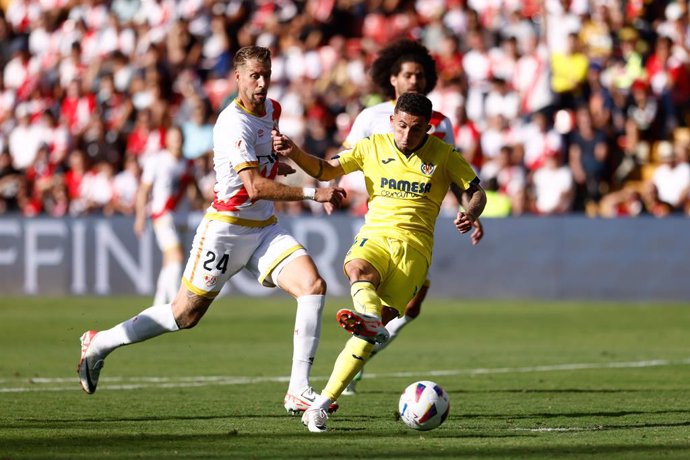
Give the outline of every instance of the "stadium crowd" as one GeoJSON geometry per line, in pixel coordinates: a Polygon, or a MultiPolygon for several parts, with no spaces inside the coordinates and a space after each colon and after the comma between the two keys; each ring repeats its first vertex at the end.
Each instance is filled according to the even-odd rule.
{"type": "MultiPolygon", "coordinates": [[[[273,51],[272,98],[282,103],[281,130],[313,153],[329,158],[338,152],[354,118],[364,108],[385,99],[367,76],[378,49],[401,35],[423,42],[436,59],[440,79],[430,96],[436,109],[447,115],[454,124],[456,145],[476,169],[490,197],[484,216],[579,213],[591,216],[621,216],[690,214],[690,21],[686,1],[601,0],[227,0],[16,0],[3,3],[0,19],[0,213],[61,216],[132,214],[141,170],[146,158],[164,148],[165,131],[174,124],[182,128],[184,156],[194,161],[201,196],[195,197],[196,206],[206,207],[213,196],[212,129],[217,114],[236,95],[231,70],[235,50],[254,43],[273,51]]],[[[321,205],[307,201],[283,204],[281,213],[323,213],[321,205]]],[[[364,208],[353,198],[366,192],[353,182],[349,212],[360,215],[364,208]]],[[[298,172],[283,179],[294,185],[309,186],[310,178],[298,172]]],[[[454,215],[458,205],[449,193],[447,210],[454,215]]]]}

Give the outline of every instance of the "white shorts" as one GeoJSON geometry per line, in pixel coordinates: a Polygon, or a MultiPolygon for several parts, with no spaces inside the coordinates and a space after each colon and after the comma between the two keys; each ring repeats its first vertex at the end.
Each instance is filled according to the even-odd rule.
{"type": "Polygon", "coordinates": [[[202,297],[213,298],[218,295],[224,284],[244,267],[257,278],[260,284],[267,287],[275,287],[278,272],[285,265],[280,263],[297,253],[307,254],[306,250],[284,229],[278,223],[260,228],[241,226],[215,220],[203,219],[197,229],[188,261],[183,276],[182,282],[189,291],[202,297]]]}
{"type": "Polygon", "coordinates": [[[164,252],[170,249],[175,248],[180,246],[180,239],[175,224],[173,214],[170,213],[166,213],[153,220],[153,228],[159,248],[164,252]]]}

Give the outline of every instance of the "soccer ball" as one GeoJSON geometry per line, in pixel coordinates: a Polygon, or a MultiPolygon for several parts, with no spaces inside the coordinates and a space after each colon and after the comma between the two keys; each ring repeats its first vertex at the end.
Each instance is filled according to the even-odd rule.
{"type": "Polygon", "coordinates": [[[425,431],[431,430],[441,425],[446,419],[449,413],[450,405],[448,396],[444,389],[436,383],[431,381],[418,381],[408,386],[401,395],[399,402],[399,412],[401,420],[409,427],[416,430],[425,431]]]}

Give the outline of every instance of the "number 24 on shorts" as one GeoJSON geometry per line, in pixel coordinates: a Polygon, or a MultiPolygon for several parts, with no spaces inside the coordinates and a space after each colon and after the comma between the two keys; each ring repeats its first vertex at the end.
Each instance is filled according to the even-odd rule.
{"type": "MultiPolygon", "coordinates": [[[[203,266],[207,271],[213,272],[214,270],[213,264],[218,257],[217,254],[212,251],[207,251],[205,260],[203,266]]],[[[215,265],[215,270],[216,270],[224,274],[226,271],[228,266],[229,256],[228,254],[223,254],[215,265]]]]}

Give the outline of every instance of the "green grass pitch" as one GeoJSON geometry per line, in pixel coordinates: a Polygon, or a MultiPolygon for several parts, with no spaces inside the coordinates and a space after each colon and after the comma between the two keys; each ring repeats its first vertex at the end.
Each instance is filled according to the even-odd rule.
{"type": "MultiPolygon", "coordinates": [[[[75,373],[82,330],[107,328],[148,306],[149,298],[4,298],[0,303],[0,459],[45,458],[151,458],[481,458],[690,458],[690,305],[571,302],[501,302],[427,299],[422,316],[408,327],[388,349],[369,363],[358,395],[340,398],[341,409],[329,420],[329,433],[313,434],[284,412],[282,402],[290,367],[294,303],[286,298],[219,298],[198,327],[118,350],[106,360],[98,391],[89,397],[80,390],[75,373]],[[394,417],[400,392],[411,382],[424,379],[436,380],[449,392],[452,410],[446,423],[434,431],[423,433],[410,430],[394,417]]],[[[348,302],[329,298],[324,317],[323,338],[312,373],[315,388],[320,391],[347,336],[335,323],[334,312],[348,302]]]]}

